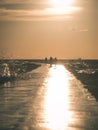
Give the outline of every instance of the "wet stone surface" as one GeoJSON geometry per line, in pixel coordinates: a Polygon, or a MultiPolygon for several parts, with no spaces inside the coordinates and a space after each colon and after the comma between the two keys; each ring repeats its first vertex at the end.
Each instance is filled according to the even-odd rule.
{"type": "Polygon", "coordinates": [[[30,79],[28,78],[25,80],[20,80],[3,84],[0,87],[0,130],[97,130],[98,128],[98,103],[94,97],[90,94],[86,88],[84,88],[83,84],[78,80],[62,65],[58,65],[50,67],[47,65],[43,65],[37,69],[32,71],[27,74],[29,76],[31,75],[30,79]]]}

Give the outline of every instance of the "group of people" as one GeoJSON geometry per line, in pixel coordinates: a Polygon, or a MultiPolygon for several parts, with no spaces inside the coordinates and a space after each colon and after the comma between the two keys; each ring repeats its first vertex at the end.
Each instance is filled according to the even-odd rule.
{"type": "Polygon", "coordinates": [[[57,64],[57,58],[55,57],[56,58],[50,57],[49,60],[46,56],[45,61],[45,62],[50,64],[51,67],[52,65],[53,64],[57,64]]]}

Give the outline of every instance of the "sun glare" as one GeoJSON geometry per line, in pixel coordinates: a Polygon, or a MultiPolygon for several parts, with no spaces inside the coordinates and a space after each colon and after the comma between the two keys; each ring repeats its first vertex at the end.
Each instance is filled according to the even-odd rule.
{"type": "Polygon", "coordinates": [[[51,6],[52,4],[51,12],[53,12],[55,14],[67,14],[74,11],[75,9],[75,7],[73,5],[74,0],[51,0],[51,6]]]}
{"type": "Polygon", "coordinates": [[[69,100],[68,96],[69,94],[69,87],[68,76],[67,72],[68,73],[64,67],[60,65],[56,66],[56,68],[53,68],[53,66],[50,70],[49,78],[47,80],[48,90],[47,88],[45,103],[45,112],[46,118],[45,116],[46,127],[52,130],[62,130],[60,129],[64,130],[68,125],[71,121],[71,112],[69,110],[69,102],[68,104],[69,100]]]}
{"type": "Polygon", "coordinates": [[[73,0],[53,0],[51,1],[54,7],[57,8],[64,8],[70,6],[71,6],[71,5],[73,2],[73,0]]]}

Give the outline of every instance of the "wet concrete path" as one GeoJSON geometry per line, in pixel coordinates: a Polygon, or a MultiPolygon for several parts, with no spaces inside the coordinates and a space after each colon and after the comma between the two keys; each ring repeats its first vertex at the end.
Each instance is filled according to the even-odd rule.
{"type": "Polygon", "coordinates": [[[59,65],[50,67],[47,65],[42,65],[42,66],[35,70],[25,75],[24,80],[22,80],[4,84],[4,85],[0,86],[0,130],[97,130],[98,128],[98,102],[96,102],[95,98],[91,95],[75,77],[62,65],[59,65]]]}

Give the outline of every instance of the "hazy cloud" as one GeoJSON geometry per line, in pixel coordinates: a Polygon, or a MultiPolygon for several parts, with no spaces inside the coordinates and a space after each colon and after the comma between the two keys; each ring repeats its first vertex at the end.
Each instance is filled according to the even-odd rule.
{"type": "Polygon", "coordinates": [[[0,4],[44,4],[51,3],[47,0],[39,0],[41,1],[37,0],[0,0],[0,4]]]}
{"type": "MultiPolygon", "coordinates": [[[[33,20],[31,21],[35,20],[33,21],[38,20],[45,20],[54,19],[52,20],[56,19],[54,18],[59,19],[61,16],[54,14],[48,11],[47,9],[43,10],[11,10],[3,8],[1,9],[0,10],[0,15],[1,19],[0,17],[1,22],[3,20],[13,21],[14,20],[21,20],[25,21],[24,20],[28,21],[31,20],[29,21],[33,20]]],[[[71,18],[67,16],[66,16],[66,18],[71,18]]],[[[63,18],[65,18],[64,15],[63,18]]]]}
{"type": "Polygon", "coordinates": [[[15,4],[19,3],[17,4],[22,3],[27,3],[30,2],[29,3],[35,0],[27,0],[29,1],[26,0],[0,0],[0,4],[15,4]]]}
{"type": "MultiPolygon", "coordinates": [[[[41,1],[37,0],[1,0],[0,3],[0,20],[2,21],[6,20],[10,21],[15,20],[27,20],[25,21],[34,20],[54,20],[55,16],[57,19],[57,15],[59,20],[60,16],[59,15],[63,16],[63,18],[68,18],[72,17],[70,15],[71,10],[66,8],[64,13],[60,12],[59,12],[51,7],[51,5],[48,0],[47,1],[45,0],[39,0],[41,1]],[[54,18],[53,17],[54,15],[54,18]]],[[[76,11],[80,10],[80,7],[72,7],[74,11],[76,11]]]]}

